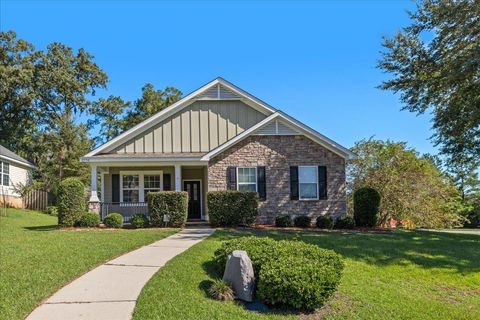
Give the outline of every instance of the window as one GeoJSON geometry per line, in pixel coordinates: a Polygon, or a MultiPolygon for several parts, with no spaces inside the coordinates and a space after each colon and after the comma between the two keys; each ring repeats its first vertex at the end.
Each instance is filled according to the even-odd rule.
{"type": "Polygon", "coordinates": [[[139,202],[139,193],[140,189],[139,180],[139,176],[138,174],[136,175],[122,175],[122,186],[123,202],[139,202]]]}
{"type": "Polygon", "coordinates": [[[9,163],[3,162],[0,161],[0,185],[9,186],[9,163]]]}
{"type": "Polygon", "coordinates": [[[298,168],[299,174],[298,172],[299,182],[299,200],[318,200],[318,167],[314,166],[299,166],[298,168]]]}
{"type": "Polygon", "coordinates": [[[241,167],[237,168],[237,177],[238,182],[237,186],[237,190],[242,191],[257,191],[257,180],[256,167],[241,167]]]}
{"type": "Polygon", "coordinates": [[[161,191],[160,186],[160,175],[158,174],[147,174],[149,175],[144,175],[144,201],[147,201],[147,196],[148,192],[156,192],[161,191]]]}

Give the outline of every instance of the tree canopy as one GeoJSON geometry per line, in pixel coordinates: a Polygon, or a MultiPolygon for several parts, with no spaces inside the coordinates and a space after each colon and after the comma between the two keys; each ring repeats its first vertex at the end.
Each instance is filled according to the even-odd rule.
{"type": "Polygon", "coordinates": [[[383,82],[381,88],[399,93],[406,110],[420,114],[431,110],[433,116],[434,142],[439,145],[443,154],[448,156],[452,162],[462,162],[466,160],[476,162],[480,159],[480,1],[476,0],[424,0],[418,2],[416,11],[409,13],[412,23],[393,37],[385,38],[383,44],[385,51],[377,66],[391,75],[391,78],[383,82]]]}

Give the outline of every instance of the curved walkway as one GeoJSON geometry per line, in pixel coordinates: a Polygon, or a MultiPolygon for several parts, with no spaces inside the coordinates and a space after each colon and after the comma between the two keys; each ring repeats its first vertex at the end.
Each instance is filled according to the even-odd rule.
{"type": "Polygon", "coordinates": [[[205,228],[190,228],[146,246],[140,248],[110,261],[88,272],[61,289],[33,311],[26,319],[31,320],[54,320],[77,319],[114,320],[131,319],[136,301],[143,287],[147,282],[166,262],[212,234],[215,229],[205,228]]]}

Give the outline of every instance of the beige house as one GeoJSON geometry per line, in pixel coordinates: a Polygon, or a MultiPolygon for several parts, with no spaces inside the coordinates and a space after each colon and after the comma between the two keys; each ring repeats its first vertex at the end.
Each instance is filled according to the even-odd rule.
{"type": "Polygon", "coordinates": [[[20,208],[23,206],[21,195],[16,191],[16,187],[20,185],[28,185],[32,180],[32,170],[36,167],[31,163],[8,149],[0,145],[0,206],[4,206],[20,208]]]}
{"type": "Polygon", "coordinates": [[[217,78],[191,93],[179,101],[85,155],[81,160],[90,164],[92,175],[90,205],[104,216],[110,211],[121,212],[126,218],[135,213],[147,213],[146,196],[148,192],[164,190],[186,190],[189,195],[189,219],[209,220],[205,192],[213,190],[250,190],[259,192],[260,199],[258,223],[271,223],[276,215],[284,212],[292,215],[307,214],[313,218],[325,214],[336,216],[346,213],[345,172],[345,161],[355,156],[352,152],[312,129],[255,97],[222,78],[217,78]],[[96,186],[100,174],[100,187],[96,186]]]}

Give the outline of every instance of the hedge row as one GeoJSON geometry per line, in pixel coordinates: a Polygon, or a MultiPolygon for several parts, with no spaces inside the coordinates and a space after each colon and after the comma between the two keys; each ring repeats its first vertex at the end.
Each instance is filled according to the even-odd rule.
{"type": "Polygon", "coordinates": [[[256,222],[255,221],[258,213],[258,207],[259,197],[257,192],[243,191],[229,191],[211,191],[207,193],[207,204],[210,222],[214,226],[231,226],[250,225],[256,222]]]}
{"type": "MultiPolygon", "coordinates": [[[[343,216],[338,218],[334,221],[331,217],[325,216],[318,216],[315,224],[317,228],[328,229],[334,228],[341,229],[353,229],[355,226],[355,222],[353,218],[348,216],[343,216]]],[[[281,214],[276,217],[275,222],[275,226],[283,228],[292,226],[292,220],[289,214],[281,214]]],[[[305,215],[295,217],[293,223],[294,227],[307,228],[311,226],[311,218],[305,215]]]]}
{"type": "Polygon", "coordinates": [[[335,291],[340,280],[344,265],[339,255],[331,250],[322,249],[317,246],[298,241],[292,241],[286,240],[278,241],[268,238],[244,237],[224,242],[220,248],[215,252],[214,260],[218,268],[223,272],[229,255],[235,250],[245,250],[252,261],[257,283],[257,297],[267,304],[285,306],[296,309],[312,310],[322,306],[325,302],[335,291]]]}
{"type": "Polygon", "coordinates": [[[154,226],[184,227],[187,219],[188,211],[188,193],[183,191],[163,191],[161,192],[153,192],[147,194],[148,204],[148,210],[150,217],[150,223],[154,226]],[[168,222],[164,222],[164,216],[168,216],[168,222]]]}

